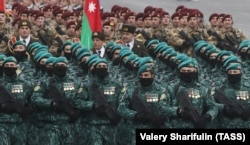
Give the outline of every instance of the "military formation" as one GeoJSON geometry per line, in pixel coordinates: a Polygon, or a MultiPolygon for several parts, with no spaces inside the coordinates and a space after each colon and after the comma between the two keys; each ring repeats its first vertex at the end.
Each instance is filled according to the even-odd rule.
{"type": "Polygon", "coordinates": [[[144,11],[136,13],[125,7],[114,5],[109,12],[102,11],[102,25],[103,31],[94,31],[92,34],[93,48],[88,48],[81,44],[81,20],[83,4],[79,1],[62,0],[54,1],[41,0],[39,4],[32,0],[25,0],[21,3],[14,3],[8,6],[12,13],[0,10],[0,136],[1,144],[16,144],[25,145],[29,144],[60,145],[79,145],[83,144],[92,145],[131,145],[136,144],[136,128],[143,128],[181,129],[194,128],[210,129],[229,128],[249,128],[250,110],[249,98],[250,86],[249,80],[250,74],[249,66],[250,62],[250,41],[245,34],[238,29],[233,27],[233,18],[231,14],[213,13],[208,17],[210,24],[205,24],[203,13],[198,9],[188,8],[182,5],[177,7],[175,12],[171,14],[163,9],[150,6],[145,7],[144,11]]]}

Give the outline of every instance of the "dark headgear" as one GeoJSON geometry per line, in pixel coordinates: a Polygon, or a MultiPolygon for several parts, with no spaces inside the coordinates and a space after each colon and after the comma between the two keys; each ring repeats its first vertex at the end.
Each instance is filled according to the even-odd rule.
{"type": "Polygon", "coordinates": [[[18,29],[23,26],[28,26],[31,30],[32,25],[31,22],[30,22],[27,20],[22,20],[20,21],[19,21],[18,25],[18,29]]]}
{"type": "Polygon", "coordinates": [[[105,36],[103,32],[96,32],[98,31],[92,33],[92,41],[94,38],[98,38],[103,41],[105,40],[105,36]]]}
{"type": "Polygon", "coordinates": [[[128,32],[134,34],[136,29],[136,26],[132,25],[123,24],[121,31],[124,32],[128,32]]]}

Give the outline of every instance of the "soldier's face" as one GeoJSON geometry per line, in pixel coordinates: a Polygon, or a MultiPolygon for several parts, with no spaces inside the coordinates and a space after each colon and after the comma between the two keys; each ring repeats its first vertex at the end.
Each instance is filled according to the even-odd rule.
{"type": "Polygon", "coordinates": [[[4,24],[5,22],[5,18],[6,20],[5,14],[1,13],[0,14],[0,24],[4,24]]]}
{"type": "Polygon", "coordinates": [[[210,21],[211,25],[213,26],[217,26],[218,24],[217,17],[213,17],[210,21]]]}
{"type": "Polygon", "coordinates": [[[225,18],[223,22],[221,23],[223,23],[223,27],[227,28],[231,28],[233,23],[232,19],[230,18],[225,18]]]}
{"type": "Polygon", "coordinates": [[[122,40],[126,43],[127,43],[131,42],[134,36],[132,33],[126,32],[122,32],[122,36],[121,34],[122,40]]]}
{"type": "Polygon", "coordinates": [[[143,18],[139,18],[136,20],[136,24],[140,27],[143,27],[144,23],[142,19],[143,18]]]}
{"type": "Polygon", "coordinates": [[[38,26],[44,26],[45,18],[43,17],[39,17],[35,20],[35,24],[38,26]]]}
{"type": "Polygon", "coordinates": [[[174,17],[172,20],[172,23],[176,28],[179,24],[179,17],[174,17]]]}
{"type": "Polygon", "coordinates": [[[98,38],[94,38],[93,40],[93,44],[94,48],[101,49],[103,45],[103,41],[98,38]]]}
{"type": "Polygon", "coordinates": [[[30,35],[31,31],[29,27],[27,26],[22,26],[18,29],[20,30],[18,31],[20,36],[23,38],[26,38],[30,35]]]}
{"type": "Polygon", "coordinates": [[[4,67],[13,67],[13,68],[17,67],[16,63],[14,62],[8,62],[4,64],[4,67]]]}
{"type": "Polygon", "coordinates": [[[98,63],[96,67],[97,68],[107,68],[107,64],[105,63],[98,63]]]}
{"type": "Polygon", "coordinates": [[[229,69],[228,74],[241,74],[241,70],[230,70],[229,69]]]}
{"type": "Polygon", "coordinates": [[[57,23],[62,24],[63,23],[63,19],[61,18],[62,14],[57,14],[55,19],[57,23]]]}
{"type": "Polygon", "coordinates": [[[26,47],[22,45],[18,45],[14,47],[16,48],[12,49],[16,52],[19,52],[17,51],[21,52],[27,50],[24,48],[26,47]]]}
{"type": "Polygon", "coordinates": [[[61,0],[60,5],[60,7],[64,7],[70,4],[68,2],[67,0],[61,0]]]}
{"type": "Polygon", "coordinates": [[[64,52],[69,53],[71,53],[71,48],[70,50],[71,45],[66,45],[64,49],[64,52]]]}
{"type": "Polygon", "coordinates": [[[198,21],[197,17],[191,17],[188,22],[189,27],[192,27],[190,28],[195,27],[198,25],[198,21]]]}
{"type": "Polygon", "coordinates": [[[168,15],[164,15],[162,18],[162,23],[165,24],[165,25],[170,23],[170,16],[168,15]]]}
{"type": "Polygon", "coordinates": [[[150,17],[148,17],[144,19],[144,26],[146,27],[150,27],[152,24],[152,18],[150,17]]]}
{"type": "Polygon", "coordinates": [[[160,24],[160,18],[158,17],[153,17],[152,22],[152,27],[158,27],[160,24]]]}
{"type": "Polygon", "coordinates": [[[219,53],[212,53],[209,57],[210,60],[215,59],[216,59],[216,58],[218,54],[219,53]]]}
{"type": "Polygon", "coordinates": [[[116,50],[113,54],[113,59],[115,59],[119,57],[120,50],[116,50]]]}
{"type": "Polygon", "coordinates": [[[152,73],[148,71],[149,72],[145,72],[141,73],[140,77],[143,78],[153,78],[154,77],[154,73],[153,75],[152,73]]]}
{"type": "Polygon", "coordinates": [[[180,70],[180,72],[184,73],[188,73],[195,72],[195,69],[190,67],[182,67],[180,70]]]}
{"type": "Polygon", "coordinates": [[[135,24],[135,16],[129,16],[127,22],[129,24],[135,24]]]}
{"type": "Polygon", "coordinates": [[[111,33],[112,27],[107,25],[103,27],[103,31],[105,36],[109,36],[111,33]]]}
{"type": "Polygon", "coordinates": [[[189,16],[184,16],[180,18],[180,25],[184,26],[187,25],[187,17],[189,16]]]}
{"type": "Polygon", "coordinates": [[[59,63],[56,63],[54,67],[67,67],[67,64],[66,64],[62,62],[57,62],[59,63]]]}
{"type": "Polygon", "coordinates": [[[76,26],[74,25],[72,25],[68,27],[67,31],[67,35],[72,36],[76,35],[75,34],[75,30],[76,26]]]}

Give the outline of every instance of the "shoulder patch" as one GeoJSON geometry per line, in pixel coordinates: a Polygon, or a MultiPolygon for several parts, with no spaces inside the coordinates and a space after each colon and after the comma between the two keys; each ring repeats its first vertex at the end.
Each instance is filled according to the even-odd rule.
{"type": "Polygon", "coordinates": [[[40,86],[36,86],[34,89],[34,91],[39,91],[40,90],[40,86]]]}

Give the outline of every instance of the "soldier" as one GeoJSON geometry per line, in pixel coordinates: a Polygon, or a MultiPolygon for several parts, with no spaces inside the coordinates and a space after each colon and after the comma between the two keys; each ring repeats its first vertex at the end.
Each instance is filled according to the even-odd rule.
{"type": "Polygon", "coordinates": [[[3,65],[4,60],[6,57],[4,54],[0,53],[0,81],[2,79],[3,75],[3,68],[2,63],[3,65]]]}
{"type": "Polygon", "coordinates": [[[134,35],[136,27],[134,25],[130,25],[124,24],[122,27],[121,31],[121,35],[122,41],[123,41],[125,46],[129,47],[131,51],[138,55],[138,56],[143,57],[148,55],[144,45],[143,43],[135,39],[134,40],[134,35]]]}
{"type": "Polygon", "coordinates": [[[110,21],[108,21],[104,23],[103,26],[103,32],[105,36],[105,44],[109,42],[110,41],[115,41],[119,39],[121,38],[116,38],[116,37],[115,33],[116,35],[115,28],[116,27],[114,22],[110,21]]]}
{"type": "Polygon", "coordinates": [[[60,49],[61,49],[62,53],[62,56],[66,57],[68,61],[71,61],[72,53],[70,47],[71,49],[72,42],[70,41],[66,41],[68,42],[64,42],[60,49]]]}
{"type": "Polygon", "coordinates": [[[216,46],[221,49],[224,50],[229,50],[236,54],[237,52],[237,48],[241,41],[247,39],[246,35],[241,31],[239,29],[233,28],[233,19],[231,15],[229,14],[228,14],[224,16],[222,20],[223,27],[218,31],[216,33],[219,35],[212,35],[216,37],[216,42],[217,40],[216,46]]]}
{"type": "Polygon", "coordinates": [[[244,79],[242,69],[240,64],[238,63],[234,63],[229,65],[226,69],[227,79],[226,83],[223,84],[222,87],[216,89],[214,95],[216,101],[224,106],[220,116],[219,115],[218,121],[219,119],[219,124],[218,128],[249,128],[249,121],[250,117],[249,114],[250,110],[249,109],[249,85],[248,80],[244,79]]]}
{"type": "Polygon", "coordinates": [[[5,59],[2,65],[3,67],[3,78],[0,85],[1,87],[1,120],[0,118],[1,125],[0,134],[1,138],[1,142],[4,144],[14,144],[19,143],[17,144],[23,145],[27,144],[27,132],[31,127],[31,126],[28,121],[28,117],[32,112],[33,111],[29,101],[32,91],[30,89],[32,85],[27,81],[23,80],[18,77],[17,76],[16,72],[17,68],[17,62],[15,58],[11,56],[5,59]]]}
{"type": "Polygon", "coordinates": [[[35,25],[32,30],[32,33],[34,37],[38,38],[41,43],[41,44],[46,45],[49,47],[52,45],[52,42],[54,38],[56,35],[55,29],[54,32],[45,22],[45,18],[43,13],[42,12],[38,12],[40,13],[37,13],[34,19],[35,23],[35,25]]]}
{"type": "Polygon", "coordinates": [[[89,89],[90,97],[93,102],[92,111],[88,116],[88,124],[90,128],[88,128],[92,131],[90,133],[91,140],[91,144],[107,144],[105,143],[112,145],[117,144],[117,126],[119,123],[121,118],[120,117],[117,112],[117,108],[119,104],[120,98],[124,93],[121,89],[121,85],[114,80],[110,77],[109,76],[107,61],[103,59],[98,58],[96,62],[94,64],[94,79],[90,79],[89,89]]]}
{"type": "Polygon", "coordinates": [[[189,56],[191,57],[195,57],[194,48],[195,41],[196,42],[201,40],[205,40],[208,41],[208,36],[207,32],[203,30],[198,28],[198,23],[197,14],[193,13],[191,13],[188,17],[188,27],[179,31],[178,34],[174,35],[172,42],[174,42],[174,45],[179,47],[181,48],[180,52],[185,53],[189,56]]]}
{"type": "Polygon", "coordinates": [[[162,14],[160,13],[154,13],[156,14],[152,15],[152,28],[153,38],[158,39],[161,41],[164,41],[163,37],[164,38],[165,38],[163,33],[165,32],[162,30],[165,30],[161,28],[163,28],[162,25],[162,14]]]}
{"type": "Polygon", "coordinates": [[[144,13],[140,12],[142,13],[137,13],[136,16],[135,21],[136,27],[136,31],[141,30],[139,31],[143,30],[144,26],[143,17],[144,13]]]}
{"type": "Polygon", "coordinates": [[[217,31],[218,29],[218,20],[219,14],[216,13],[212,13],[209,17],[210,27],[208,31],[210,30],[213,31],[217,31]]]}
{"type": "Polygon", "coordinates": [[[8,37],[12,36],[11,35],[11,25],[8,25],[7,21],[6,21],[7,19],[5,13],[6,12],[1,10],[0,13],[0,42],[1,52],[4,52],[5,54],[7,44],[9,39],[8,37]]]}
{"type": "MultiPolygon", "coordinates": [[[[58,145],[62,143],[69,144],[78,144],[79,139],[77,136],[78,133],[76,128],[76,124],[77,119],[82,115],[76,108],[77,103],[81,104],[83,99],[80,95],[86,97],[86,95],[83,87],[77,80],[73,78],[67,73],[68,65],[67,59],[64,57],[57,57],[53,62],[53,76],[48,80],[38,81],[35,85],[33,94],[31,98],[31,101],[35,106],[37,113],[38,120],[42,122],[39,132],[35,132],[39,138],[39,143],[44,144],[54,144],[58,145]]],[[[84,133],[88,133],[86,129],[84,133]]]]}
{"type": "Polygon", "coordinates": [[[119,128],[120,132],[118,132],[119,141],[121,141],[120,144],[124,144],[125,143],[135,145],[135,128],[168,128],[169,126],[167,119],[168,109],[167,109],[170,105],[170,95],[166,89],[157,85],[154,80],[155,78],[155,74],[150,64],[145,64],[138,68],[137,78],[136,82],[139,82],[135,88],[124,88],[126,95],[122,99],[120,104],[118,108],[119,113],[123,118],[124,123],[120,124],[119,128]]]}
{"type": "Polygon", "coordinates": [[[136,25],[135,24],[136,13],[134,12],[130,12],[126,13],[126,15],[124,16],[124,20],[125,20],[124,24],[132,25],[136,25]]]}
{"type": "Polygon", "coordinates": [[[55,18],[55,23],[54,27],[58,34],[61,35],[65,35],[66,27],[66,25],[64,25],[64,22],[62,18],[63,12],[63,10],[59,10],[61,9],[54,11],[53,10],[53,14],[55,18]]]}
{"type": "Polygon", "coordinates": [[[174,106],[178,107],[176,114],[171,115],[175,116],[171,122],[171,125],[175,128],[207,128],[212,127],[212,121],[214,121],[218,115],[219,107],[214,101],[211,95],[211,91],[209,87],[201,85],[200,83],[196,81],[198,76],[198,66],[192,58],[188,60],[178,64],[179,79],[179,83],[171,90],[174,90],[174,94],[172,98],[173,107],[174,106]]]}
{"type": "Polygon", "coordinates": [[[151,29],[152,23],[152,15],[148,13],[144,13],[143,17],[144,29],[143,29],[149,36],[151,39],[153,37],[152,28],[151,29]]]}

